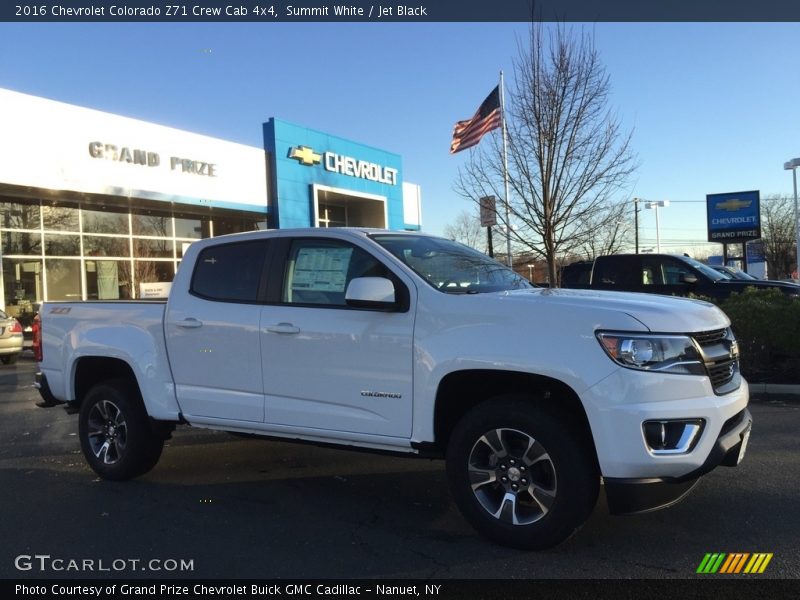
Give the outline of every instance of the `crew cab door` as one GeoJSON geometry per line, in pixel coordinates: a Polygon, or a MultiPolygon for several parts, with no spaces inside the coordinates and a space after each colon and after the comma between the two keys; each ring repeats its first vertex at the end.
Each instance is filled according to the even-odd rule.
{"type": "Polygon", "coordinates": [[[262,383],[259,326],[264,276],[270,242],[266,240],[252,240],[209,246],[201,251],[196,261],[188,291],[171,296],[165,320],[166,343],[181,412],[191,421],[191,417],[259,422],[264,421],[264,399],[262,383]]]}
{"type": "Polygon", "coordinates": [[[267,424],[286,427],[406,437],[411,435],[412,416],[413,337],[415,294],[413,287],[366,250],[345,240],[297,237],[284,239],[273,263],[271,282],[275,287],[268,291],[269,304],[263,308],[261,319],[261,353],[267,424]],[[352,279],[367,276],[388,277],[394,282],[398,306],[388,311],[352,308],[345,300],[345,292],[352,279]]]}

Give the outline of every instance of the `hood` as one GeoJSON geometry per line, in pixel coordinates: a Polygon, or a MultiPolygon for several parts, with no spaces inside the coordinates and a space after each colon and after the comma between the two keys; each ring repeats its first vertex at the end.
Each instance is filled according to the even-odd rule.
{"type": "MultiPolygon", "coordinates": [[[[728,326],[730,322],[726,315],[714,305],[704,301],[678,297],[639,293],[556,288],[511,291],[502,293],[509,300],[523,302],[542,303],[552,306],[559,306],[583,315],[611,311],[624,313],[641,323],[652,332],[667,333],[692,333],[720,329],[728,326]]],[[[602,328],[602,318],[599,314],[598,324],[602,328]]]]}
{"type": "Polygon", "coordinates": [[[754,287],[758,289],[778,289],[787,294],[792,295],[800,295],[800,285],[794,283],[771,280],[741,280],[737,279],[731,280],[723,280],[715,281],[716,284],[732,287],[738,291],[742,291],[748,287],[754,287]]]}

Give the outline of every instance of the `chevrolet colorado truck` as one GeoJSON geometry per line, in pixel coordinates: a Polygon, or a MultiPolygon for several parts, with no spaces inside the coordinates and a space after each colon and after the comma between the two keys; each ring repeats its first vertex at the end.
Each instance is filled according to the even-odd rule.
{"type": "Polygon", "coordinates": [[[446,459],[446,477],[455,501],[467,521],[483,535],[501,544],[530,549],[548,548],[568,538],[593,512],[602,483],[611,513],[629,514],[667,506],[685,496],[703,474],[720,465],[735,466],[743,458],[751,427],[747,383],[739,374],[737,344],[725,314],[710,304],[694,300],[628,293],[538,288],[485,255],[454,242],[418,233],[346,229],[258,231],[197,241],[188,248],[166,301],[45,303],[40,312],[37,383],[47,404],[64,401],[77,414],[80,444],[88,464],[102,479],[123,480],[143,475],[157,464],[165,441],[178,424],[336,446],[446,459]]]}

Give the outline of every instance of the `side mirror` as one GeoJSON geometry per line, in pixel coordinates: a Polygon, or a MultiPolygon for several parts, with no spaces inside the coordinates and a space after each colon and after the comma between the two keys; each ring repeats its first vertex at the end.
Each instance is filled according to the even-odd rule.
{"type": "Polygon", "coordinates": [[[356,308],[362,308],[380,310],[390,310],[396,307],[396,297],[394,285],[389,279],[381,277],[362,277],[352,279],[347,288],[345,298],[347,305],[356,308]]]}
{"type": "Polygon", "coordinates": [[[682,283],[691,284],[696,284],[698,280],[696,276],[696,275],[688,273],[682,273],[680,276],[680,280],[682,283]]]}

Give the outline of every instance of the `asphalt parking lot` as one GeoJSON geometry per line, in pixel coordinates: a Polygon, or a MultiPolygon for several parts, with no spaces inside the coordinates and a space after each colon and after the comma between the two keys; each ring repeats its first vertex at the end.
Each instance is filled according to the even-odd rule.
{"type": "Polygon", "coordinates": [[[31,385],[35,364],[27,353],[15,366],[0,366],[0,578],[88,577],[89,573],[17,568],[16,556],[37,554],[66,559],[164,561],[193,561],[190,572],[144,572],[130,563],[110,576],[205,578],[691,578],[707,552],[767,552],[775,554],[763,577],[800,578],[800,402],[756,401],[751,406],[755,425],[745,461],[736,469],[720,468],[708,475],[686,500],[672,508],[634,517],[609,517],[602,494],[593,516],[578,534],[556,549],[535,553],[510,550],[482,540],[461,518],[448,494],[442,462],[404,459],[236,437],[224,433],[180,428],[166,447],[160,463],[145,478],[125,483],[100,482],[82,459],[76,434],[78,420],[60,408],[36,408],[38,395],[31,385]]]}

